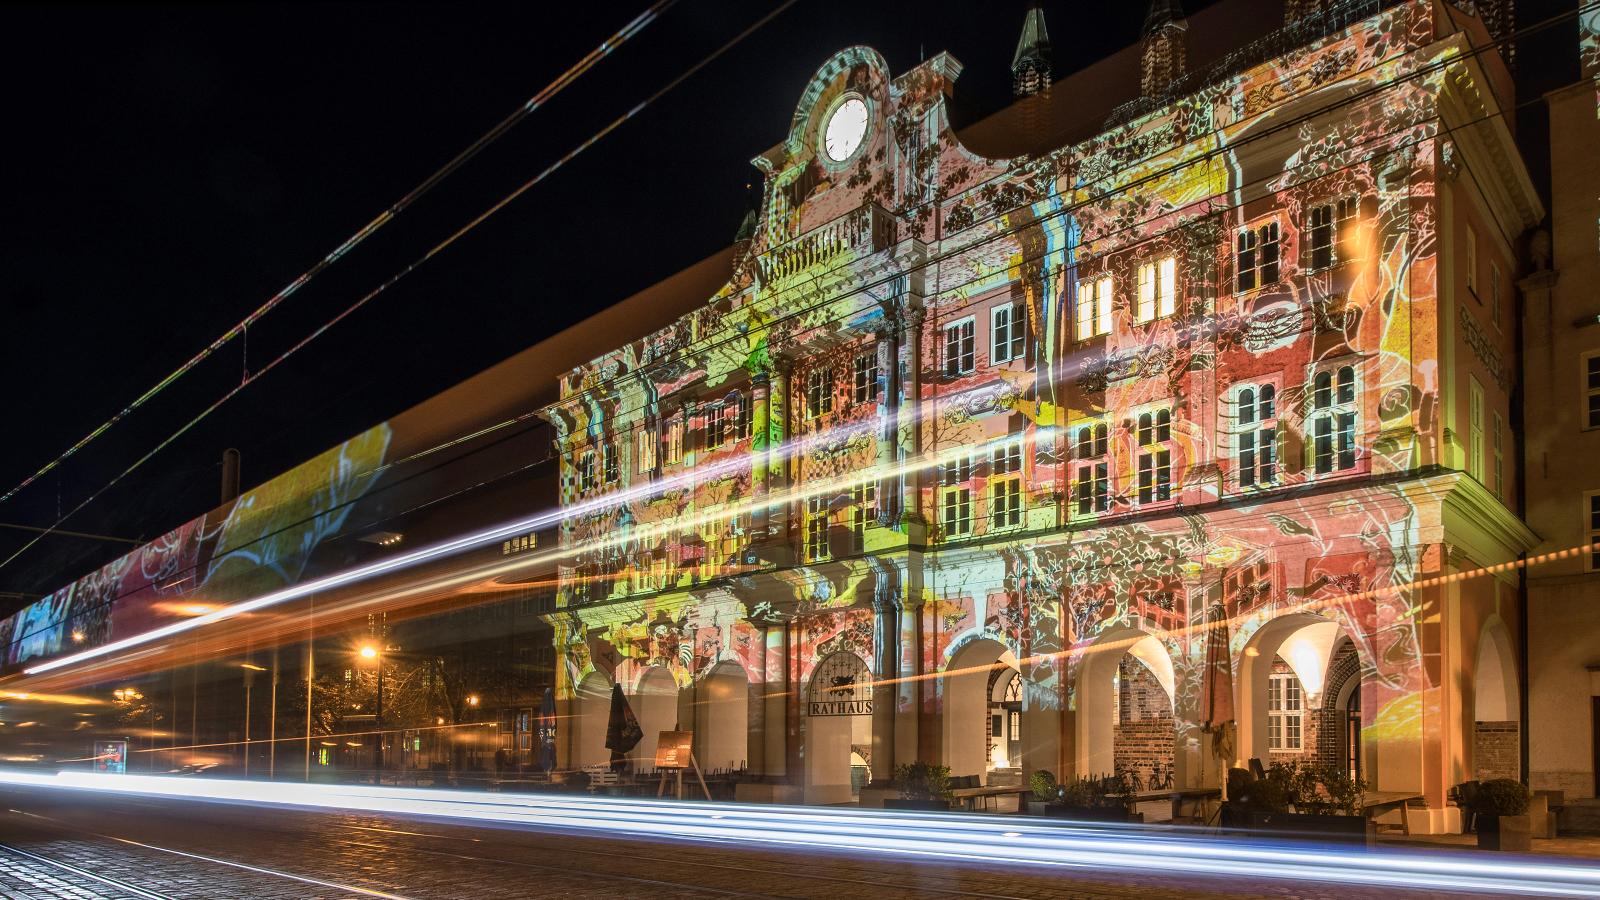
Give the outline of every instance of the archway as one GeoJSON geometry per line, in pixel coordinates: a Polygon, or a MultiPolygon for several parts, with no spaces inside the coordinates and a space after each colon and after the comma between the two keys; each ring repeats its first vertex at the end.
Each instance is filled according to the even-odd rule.
{"type": "Polygon", "coordinates": [[[1134,627],[1110,628],[1085,647],[1077,676],[1077,723],[1075,771],[1080,777],[1114,773],[1121,769],[1136,775],[1144,782],[1165,780],[1172,772],[1176,744],[1173,714],[1175,674],[1172,658],[1162,641],[1134,627]]]}
{"type": "Polygon", "coordinates": [[[585,676],[577,688],[576,716],[572,748],[573,758],[571,764],[573,768],[591,765],[601,765],[609,762],[610,754],[605,747],[606,732],[609,716],[612,683],[604,674],[594,671],[585,676]]]}
{"type": "Polygon", "coordinates": [[[712,668],[700,681],[696,690],[695,732],[696,760],[704,771],[711,772],[743,768],[748,760],[749,683],[743,665],[726,659],[712,668]]]}
{"type": "Polygon", "coordinates": [[[1318,718],[1312,711],[1322,709],[1334,649],[1347,637],[1338,623],[1309,613],[1290,613],[1270,620],[1255,631],[1245,647],[1238,668],[1236,712],[1238,719],[1237,767],[1256,757],[1269,766],[1272,760],[1304,759],[1329,763],[1318,758],[1318,718]]]}
{"type": "Polygon", "coordinates": [[[838,650],[823,657],[813,671],[805,691],[806,731],[803,746],[806,803],[830,804],[851,802],[857,791],[852,754],[865,758],[871,747],[873,676],[867,662],[851,650],[838,650]]]}
{"type": "Polygon", "coordinates": [[[963,643],[950,658],[942,680],[943,741],[945,762],[954,777],[978,775],[985,784],[994,764],[990,731],[992,723],[990,710],[992,675],[997,665],[1013,674],[1018,671],[1016,658],[1005,645],[991,638],[976,638],[963,643]]]}
{"type": "Polygon", "coordinates": [[[1491,617],[1481,630],[1474,673],[1474,711],[1473,770],[1475,779],[1519,778],[1521,770],[1520,749],[1520,699],[1515,655],[1509,633],[1499,617],[1491,617]]]}
{"type": "Polygon", "coordinates": [[[676,730],[678,717],[678,692],[676,683],[670,671],[660,666],[648,666],[641,671],[634,685],[633,695],[629,699],[643,735],[638,745],[629,755],[635,773],[653,769],[660,731],[676,730]]]}

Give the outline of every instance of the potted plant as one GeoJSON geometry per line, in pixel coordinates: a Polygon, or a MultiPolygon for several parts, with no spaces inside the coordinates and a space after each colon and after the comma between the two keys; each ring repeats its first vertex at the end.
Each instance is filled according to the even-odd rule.
{"type": "Polygon", "coordinates": [[[1053,773],[1048,770],[1037,770],[1030,777],[1029,785],[1034,799],[1042,803],[1048,803],[1057,799],[1058,784],[1053,773]]]}
{"type": "Polygon", "coordinates": [[[1528,787],[1513,779],[1496,779],[1480,783],[1472,799],[1472,805],[1479,848],[1487,850],[1504,850],[1527,851],[1531,849],[1531,820],[1527,813],[1531,797],[1528,787]]]}
{"type": "Polygon", "coordinates": [[[1264,778],[1253,778],[1242,769],[1230,773],[1230,802],[1225,809],[1225,826],[1249,829],[1284,838],[1374,844],[1375,828],[1362,813],[1362,798],[1367,785],[1339,767],[1315,767],[1292,761],[1280,761],[1267,768],[1264,778]]]}
{"type": "Polygon", "coordinates": [[[894,769],[894,778],[900,794],[900,798],[884,798],[884,808],[940,811],[948,811],[951,795],[949,767],[919,761],[898,766],[894,769]]]}
{"type": "Polygon", "coordinates": [[[1110,822],[1142,822],[1142,814],[1130,813],[1134,794],[1126,777],[1120,774],[1083,777],[1073,777],[1056,785],[1055,800],[1046,804],[1046,815],[1076,820],[1110,822]]]}

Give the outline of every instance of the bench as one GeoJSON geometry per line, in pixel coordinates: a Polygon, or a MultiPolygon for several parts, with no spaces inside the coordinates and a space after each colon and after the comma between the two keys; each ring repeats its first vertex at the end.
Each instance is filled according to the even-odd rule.
{"type": "Polygon", "coordinates": [[[583,773],[589,777],[588,791],[593,794],[600,788],[610,788],[619,786],[618,774],[607,765],[589,765],[582,768],[583,773]]]}
{"type": "Polygon", "coordinates": [[[1018,796],[1018,810],[1023,813],[1026,809],[1028,796],[1032,793],[1031,788],[1012,785],[1007,786],[988,786],[956,788],[951,791],[951,795],[954,800],[961,803],[965,809],[976,812],[980,799],[983,803],[983,808],[991,808],[991,799],[1014,794],[1018,796]]]}

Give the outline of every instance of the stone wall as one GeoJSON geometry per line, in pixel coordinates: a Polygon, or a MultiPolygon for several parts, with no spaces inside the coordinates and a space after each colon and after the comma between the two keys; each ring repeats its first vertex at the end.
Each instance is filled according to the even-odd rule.
{"type": "Polygon", "coordinates": [[[1478,780],[1501,778],[1520,779],[1520,722],[1513,721],[1475,721],[1474,747],[1474,778],[1478,780]]]}
{"type": "Polygon", "coordinates": [[[1170,773],[1173,764],[1175,744],[1174,724],[1170,698],[1149,668],[1130,655],[1124,655],[1119,667],[1119,715],[1114,734],[1114,757],[1117,768],[1137,775],[1142,785],[1149,787],[1154,772],[1170,773]]]}

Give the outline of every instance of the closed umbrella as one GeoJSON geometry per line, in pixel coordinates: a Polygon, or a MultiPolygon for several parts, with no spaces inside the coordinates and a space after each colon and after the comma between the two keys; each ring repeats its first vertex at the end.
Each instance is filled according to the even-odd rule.
{"type": "Polygon", "coordinates": [[[611,767],[619,772],[625,764],[625,755],[641,742],[643,732],[622,691],[620,685],[613,685],[605,747],[611,751],[611,767]]]}
{"type": "Polygon", "coordinates": [[[538,754],[538,764],[547,774],[556,766],[556,710],[553,689],[548,687],[544,691],[537,722],[538,754]]]}
{"type": "MultiPolygon", "coordinates": [[[[1207,626],[1203,694],[1201,700],[1201,722],[1204,731],[1212,735],[1211,745],[1213,756],[1220,771],[1230,765],[1234,752],[1235,707],[1228,622],[1226,612],[1222,604],[1213,604],[1207,615],[1207,626]]],[[[1223,773],[1218,771],[1219,783],[1226,783],[1223,773]]]]}

